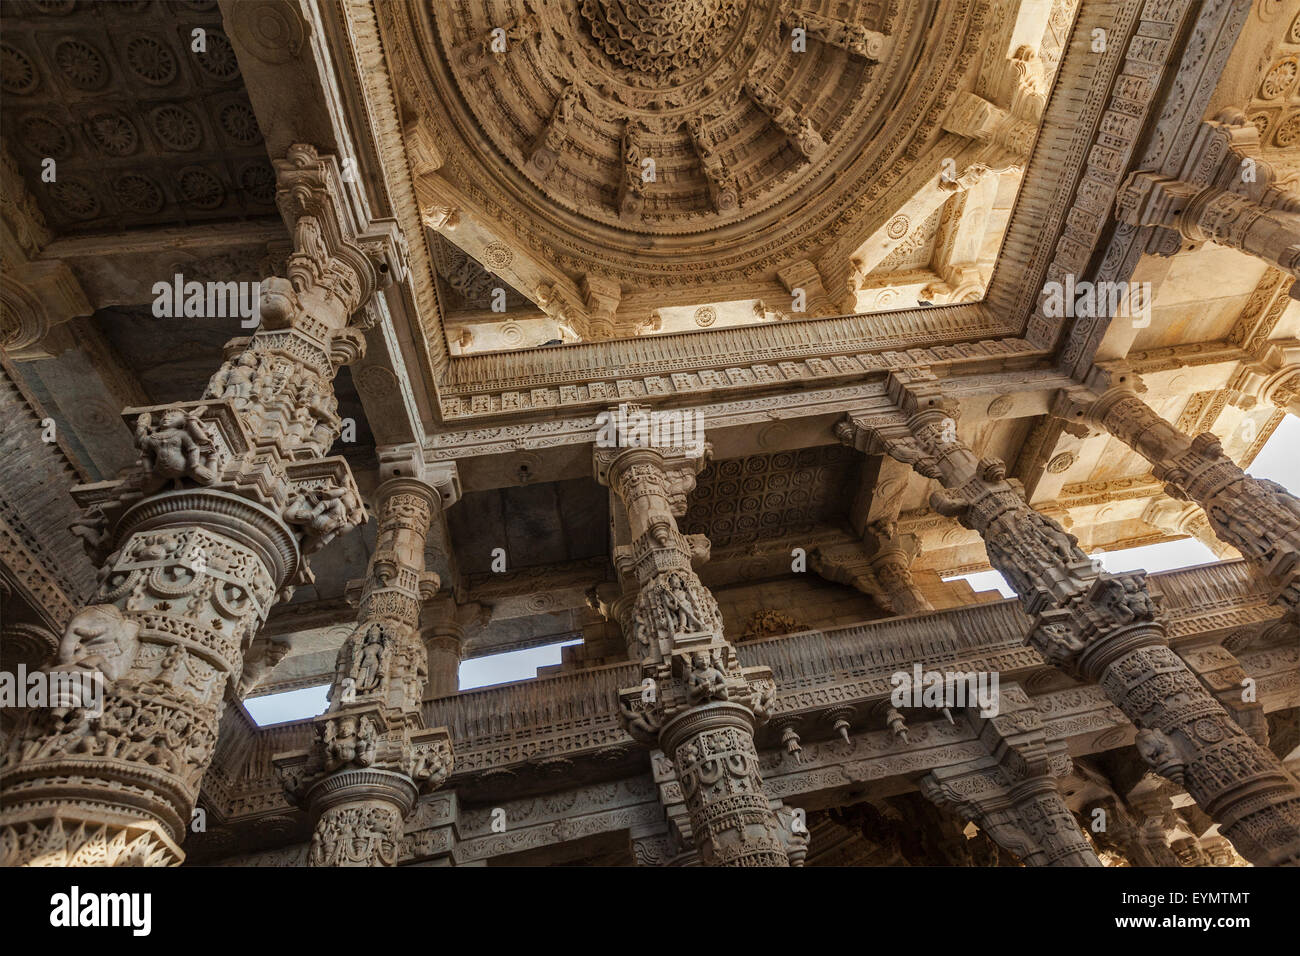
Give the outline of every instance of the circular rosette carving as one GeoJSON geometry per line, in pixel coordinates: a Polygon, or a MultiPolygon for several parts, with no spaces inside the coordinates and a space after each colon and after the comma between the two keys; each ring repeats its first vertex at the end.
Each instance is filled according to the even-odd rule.
{"type": "Polygon", "coordinates": [[[242,586],[233,582],[222,582],[220,586],[216,588],[212,596],[213,604],[222,615],[232,620],[236,620],[255,609],[256,605],[250,592],[242,586]]]}

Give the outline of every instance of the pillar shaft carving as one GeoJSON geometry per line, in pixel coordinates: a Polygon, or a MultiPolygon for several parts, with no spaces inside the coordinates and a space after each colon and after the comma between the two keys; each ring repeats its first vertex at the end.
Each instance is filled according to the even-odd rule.
{"type": "Polygon", "coordinates": [[[639,586],[630,621],[643,658],[643,685],[621,691],[620,703],[629,732],[644,743],[658,744],[673,763],[689,813],[692,835],[701,863],[710,866],[789,866],[782,828],[763,790],[753,736],[756,723],[764,718],[774,687],[770,670],[762,667],[742,668],[723,632],[723,620],[716,601],[690,565],[702,545],[679,532],[674,513],[680,513],[700,460],[668,461],[658,449],[596,449],[596,478],[614,489],[626,508],[632,541],[628,556],[639,586]]]}
{"type": "Polygon", "coordinates": [[[1184,786],[1205,812],[1218,821],[1241,854],[1259,865],[1300,862],[1300,789],[1274,756],[1245,733],[1166,644],[1165,633],[1141,573],[1111,574],[1100,569],[1059,525],[1028,505],[1017,482],[1007,480],[1002,462],[979,458],[956,435],[955,409],[945,401],[933,378],[922,374],[891,377],[890,391],[906,418],[879,424],[848,421],[840,434],[865,430],[869,452],[884,451],[944,485],[931,495],[931,507],[982,534],[991,564],[1008,580],[1034,624],[1028,640],[1050,663],[1081,679],[1096,683],[1138,728],[1138,752],[1155,771],[1184,786]]]}
{"type": "Polygon", "coordinates": [[[241,675],[243,659],[273,603],[311,575],[304,557],[366,518],[345,460],[323,457],[339,432],[331,382],[339,366],[360,356],[365,340],[350,319],[378,288],[382,276],[400,271],[400,238],[392,224],[363,231],[345,200],[338,164],[307,146],[295,146],[277,163],[278,202],[295,239],[285,278],[271,277],[260,283],[259,326],[251,338],[234,340],[203,401],[124,411],[141,455],[136,467],[123,478],[73,490],[88,516],[74,528],[100,568],[96,596],[68,624],[54,669],[103,674],[103,713],[82,704],[37,709],[25,717],[4,754],[5,807],[0,820],[0,856],[3,863],[174,864],[214,745],[227,682],[241,675]]]}
{"type": "Polygon", "coordinates": [[[422,603],[437,592],[438,576],[424,569],[425,542],[442,500],[437,488],[417,478],[397,477],[385,481],[376,492],[377,538],[361,593],[357,626],[339,650],[328,711],[315,721],[317,739],[311,751],[276,760],[290,795],[306,807],[316,822],[308,862],[311,866],[394,866],[404,817],[411,811],[419,792],[439,787],[451,772],[451,739],[445,728],[423,729],[420,712],[428,676],[426,647],[418,624],[422,603]]]}
{"type": "Polygon", "coordinates": [[[1209,432],[1190,438],[1153,411],[1133,390],[1113,387],[1086,409],[1086,416],[1148,460],[1170,496],[1199,505],[1216,535],[1262,569],[1277,590],[1276,602],[1294,614],[1300,606],[1300,500],[1273,481],[1251,477],[1224,454],[1219,440],[1209,432]]]}

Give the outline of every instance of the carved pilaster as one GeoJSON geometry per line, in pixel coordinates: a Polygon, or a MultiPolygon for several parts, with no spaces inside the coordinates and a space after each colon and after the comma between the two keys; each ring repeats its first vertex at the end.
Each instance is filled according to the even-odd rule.
{"type": "Polygon", "coordinates": [[[124,411],[135,433],[140,461],[124,478],[78,488],[73,494],[89,513],[79,532],[100,568],[98,590],[67,626],[54,669],[98,673],[104,676],[103,714],[82,706],[39,708],[25,716],[4,756],[4,810],[0,818],[0,862],[13,865],[48,859],[102,863],[177,863],[201,778],[212,757],[226,684],[243,671],[243,658],[273,603],[311,575],[304,557],[366,518],[345,460],[323,457],[340,430],[330,384],[338,367],[360,356],[365,339],[349,322],[385,279],[401,273],[401,239],[392,223],[361,224],[345,200],[339,166],[307,146],[294,146],[276,163],[279,205],[295,239],[284,277],[261,282],[257,331],[229,345],[230,360],[213,378],[204,401],[124,411]],[[82,838],[116,848],[89,861],[82,838]]]}

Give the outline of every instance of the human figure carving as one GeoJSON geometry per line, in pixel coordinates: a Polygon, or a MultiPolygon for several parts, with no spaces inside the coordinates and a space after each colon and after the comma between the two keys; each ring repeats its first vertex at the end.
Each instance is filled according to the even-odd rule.
{"type": "Polygon", "coordinates": [[[715,665],[713,657],[700,652],[696,652],[691,655],[691,671],[688,682],[687,691],[688,702],[693,705],[712,700],[724,700],[728,698],[725,675],[715,665]]]}
{"type": "Polygon", "coordinates": [[[141,463],[149,476],[163,481],[172,480],[178,488],[183,477],[191,477],[203,484],[208,484],[215,480],[218,457],[213,437],[201,417],[206,410],[205,406],[187,412],[177,409],[165,411],[156,426],[149,411],[138,416],[135,435],[137,447],[141,450],[141,463]]]}
{"type": "Polygon", "coordinates": [[[666,587],[662,587],[661,594],[676,633],[681,633],[704,629],[704,623],[695,608],[693,599],[682,576],[675,572],[668,576],[666,587]]]}

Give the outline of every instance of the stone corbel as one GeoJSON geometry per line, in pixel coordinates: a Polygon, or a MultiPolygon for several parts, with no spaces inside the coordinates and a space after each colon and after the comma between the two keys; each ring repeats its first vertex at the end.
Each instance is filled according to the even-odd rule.
{"type": "Polygon", "coordinates": [[[294,238],[294,248],[285,265],[295,294],[309,313],[329,316],[335,329],[346,326],[354,313],[381,287],[405,277],[407,256],[404,239],[393,219],[361,224],[346,196],[346,189],[336,157],[320,155],[313,146],[298,144],[289,148],[286,158],[275,160],[278,186],[275,200],[294,238]]]}
{"type": "Polygon", "coordinates": [[[946,131],[974,140],[999,147],[1018,163],[1023,163],[1031,154],[1037,130],[1034,123],[1017,117],[1012,112],[970,92],[963,92],[958,97],[942,125],[946,131]]]}
{"type": "Polygon", "coordinates": [[[757,107],[769,117],[773,124],[783,132],[793,148],[808,161],[816,159],[826,148],[826,143],[809,118],[800,115],[798,111],[782,99],[767,81],[767,72],[755,66],[747,77],[744,88],[757,107]]]}
{"type": "Polygon", "coordinates": [[[793,4],[787,3],[782,11],[781,22],[788,29],[802,28],[807,35],[844,50],[850,54],[875,62],[883,61],[887,55],[889,38],[885,34],[867,29],[861,25],[806,11],[794,9],[793,4]]]}
{"type": "Polygon", "coordinates": [[[463,492],[456,461],[428,462],[424,461],[422,447],[415,443],[376,448],[379,478],[381,482],[397,477],[410,478],[423,482],[437,489],[443,510],[454,505],[461,497],[463,492]]]}
{"type": "Polygon", "coordinates": [[[1150,525],[1173,534],[1189,536],[1211,550],[1219,560],[1235,560],[1241,556],[1237,549],[1217,537],[1204,510],[1194,503],[1167,497],[1160,497],[1151,500],[1142,513],[1141,520],[1150,525]]]}
{"type": "Polygon", "coordinates": [[[583,295],[588,317],[585,339],[594,341],[612,339],[618,336],[619,331],[616,317],[621,296],[621,289],[617,281],[586,274],[583,278],[580,288],[583,295]]]}
{"type": "Polygon", "coordinates": [[[876,580],[869,560],[861,544],[852,544],[814,548],[809,554],[809,567],[817,574],[826,580],[851,587],[875,600],[883,606],[889,606],[889,598],[876,580]]]}
{"type": "Polygon", "coordinates": [[[1258,361],[1243,365],[1229,385],[1230,399],[1238,407],[1249,411],[1261,404],[1300,416],[1300,341],[1288,340],[1275,342],[1267,342],[1258,361]]]}
{"type": "Polygon", "coordinates": [[[803,259],[789,264],[778,271],[777,277],[793,298],[802,292],[805,302],[805,311],[802,315],[792,312],[795,317],[823,317],[837,314],[842,311],[826,290],[821,275],[813,262],[803,259]]]}

